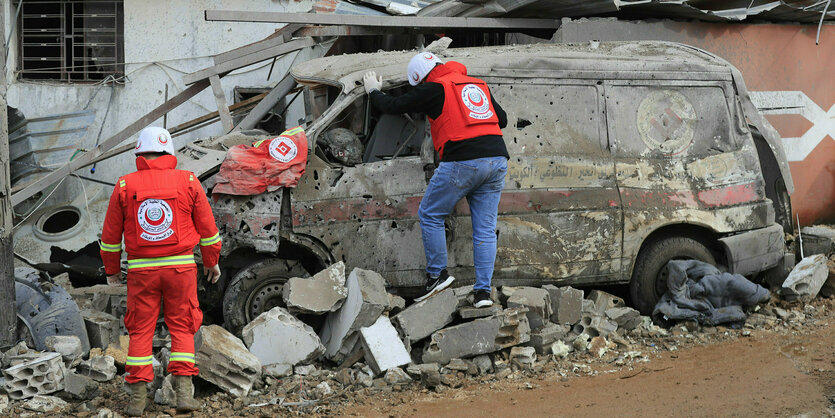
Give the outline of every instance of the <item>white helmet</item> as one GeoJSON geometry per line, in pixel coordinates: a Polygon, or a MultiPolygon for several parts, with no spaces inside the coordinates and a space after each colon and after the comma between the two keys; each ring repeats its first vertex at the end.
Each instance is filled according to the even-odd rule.
{"type": "Polygon", "coordinates": [[[444,64],[441,60],[431,52],[420,52],[411,59],[407,68],[407,75],[410,85],[415,86],[421,82],[437,64],[444,64]]]}
{"type": "Polygon", "coordinates": [[[167,153],[171,155],[175,155],[175,151],[170,133],[165,128],[149,126],[143,129],[139,134],[135,149],[134,154],[138,155],[143,153],[158,152],[167,153]]]}

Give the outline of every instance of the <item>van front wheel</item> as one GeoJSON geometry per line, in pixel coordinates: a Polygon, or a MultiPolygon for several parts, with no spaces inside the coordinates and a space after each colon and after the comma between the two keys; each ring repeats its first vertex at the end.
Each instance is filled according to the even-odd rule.
{"type": "Polygon", "coordinates": [[[633,303],[643,315],[651,315],[655,306],[667,289],[667,272],[666,265],[670,260],[683,259],[693,259],[716,265],[715,259],[708,248],[697,240],[686,237],[668,237],[653,242],[639,252],[635,265],[630,285],[630,293],[633,303]]]}

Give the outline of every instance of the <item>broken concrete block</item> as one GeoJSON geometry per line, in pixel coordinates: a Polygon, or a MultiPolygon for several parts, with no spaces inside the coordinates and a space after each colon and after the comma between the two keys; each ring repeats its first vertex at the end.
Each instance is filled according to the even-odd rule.
{"type": "Polygon", "coordinates": [[[581,320],[571,329],[577,334],[585,334],[590,337],[603,336],[607,336],[611,333],[617,331],[617,324],[602,316],[584,314],[581,320]]]}
{"type": "Polygon", "coordinates": [[[69,371],[66,373],[64,381],[64,391],[74,399],[83,400],[93,399],[98,393],[98,383],[89,377],[69,371]]]}
{"type": "Polygon", "coordinates": [[[558,340],[551,345],[551,352],[555,357],[564,358],[568,355],[571,349],[568,345],[565,344],[562,340],[558,340]]]}
{"type": "Polygon", "coordinates": [[[492,361],[488,355],[484,354],[485,355],[480,355],[473,358],[472,360],[476,367],[478,368],[479,374],[484,374],[492,371],[493,367],[492,361]]]}
{"type": "Polygon", "coordinates": [[[310,375],[316,371],[316,367],[313,365],[302,365],[300,366],[296,366],[294,369],[294,373],[297,375],[302,376],[306,376],[310,375]]]}
{"type": "Polygon", "coordinates": [[[293,366],[286,364],[271,364],[263,367],[263,375],[270,376],[276,378],[281,378],[293,375],[293,366]]]}
{"type": "Polygon", "coordinates": [[[458,309],[459,316],[463,319],[470,319],[486,317],[492,316],[502,311],[502,307],[498,303],[488,307],[480,308],[476,308],[472,306],[467,305],[458,309]]]}
{"type": "Polygon", "coordinates": [[[422,385],[428,388],[434,388],[441,385],[441,377],[439,368],[437,363],[424,364],[423,366],[428,366],[420,369],[420,380],[422,385]]]}
{"type": "Polygon", "coordinates": [[[318,336],[311,327],[292,316],[285,308],[277,307],[263,313],[243,328],[242,333],[243,340],[249,351],[258,358],[262,366],[278,364],[294,365],[314,361],[324,353],[325,349],[318,336]]]}
{"type": "Polygon", "coordinates": [[[4,368],[22,363],[22,362],[32,360],[41,356],[41,354],[35,352],[28,347],[25,341],[21,341],[9,349],[4,352],[2,358],[2,368],[4,368]],[[32,353],[37,355],[32,358],[28,358],[25,360],[16,362],[15,364],[12,364],[13,359],[17,358],[28,353],[32,353]]]}
{"type": "Polygon", "coordinates": [[[829,275],[829,270],[827,266],[827,258],[822,254],[817,254],[802,259],[793,269],[783,284],[781,290],[781,296],[787,300],[795,300],[801,298],[812,298],[816,297],[829,275]]]}
{"type": "Polygon", "coordinates": [[[3,371],[6,392],[13,399],[20,399],[52,393],[64,389],[64,379],[67,372],[60,354],[51,352],[41,354],[38,358],[8,368],[3,371]]]}
{"type": "Polygon", "coordinates": [[[221,327],[216,325],[201,326],[195,337],[196,355],[196,362],[199,368],[199,377],[216,385],[226,392],[238,397],[246,396],[261,373],[261,364],[257,357],[248,351],[242,341],[221,327]]]}
{"type": "Polygon", "coordinates": [[[803,251],[804,255],[808,257],[813,255],[820,254],[827,256],[835,251],[835,229],[824,225],[811,226],[803,227],[800,232],[802,237],[803,251]]]}
{"type": "Polygon", "coordinates": [[[626,307],[621,307],[617,308],[612,308],[605,311],[605,315],[617,324],[618,328],[629,331],[635,328],[641,324],[640,312],[632,308],[626,307]]]}
{"type": "Polygon", "coordinates": [[[527,315],[529,324],[532,330],[538,329],[545,325],[549,321],[551,314],[551,305],[550,294],[546,289],[530,287],[519,287],[514,289],[512,293],[507,300],[507,308],[514,308],[524,307],[528,309],[527,315]]]}
{"type": "Polygon", "coordinates": [[[471,322],[440,330],[432,334],[431,338],[424,351],[422,358],[424,363],[436,362],[444,365],[454,358],[465,358],[488,353],[527,342],[530,338],[530,329],[524,309],[517,308],[505,309],[501,314],[492,317],[477,319],[471,322]]]}
{"type": "Polygon", "coordinates": [[[582,308],[583,294],[582,290],[572,288],[568,286],[564,287],[558,287],[551,285],[546,285],[542,288],[549,292],[552,306],[551,322],[562,325],[572,325],[576,323],[580,320],[582,308]]]}
{"type": "Polygon", "coordinates": [[[389,293],[388,296],[389,301],[387,306],[386,312],[388,312],[388,316],[391,317],[397,314],[406,308],[406,303],[405,299],[397,295],[389,293]]]}
{"type": "Polygon", "coordinates": [[[535,351],[533,347],[518,347],[512,347],[510,353],[510,360],[512,364],[516,364],[518,368],[519,367],[525,368],[529,367],[533,364],[536,359],[536,355],[535,351]]]}
{"type": "Polygon", "coordinates": [[[63,361],[68,367],[72,367],[76,362],[80,360],[84,353],[81,341],[77,336],[65,336],[53,335],[45,338],[44,342],[46,346],[47,350],[61,354],[63,361]]]}
{"type": "Polygon", "coordinates": [[[387,370],[385,374],[384,379],[388,384],[393,385],[402,385],[411,383],[412,379],[406,372],[399,368],[392,368],[387,370]]]}
{"type": "Polygon", "coordinates": [[[567,332],[565,326],[551,323],[549,322],[548,324],[535,331],[531,331],[530,341],[524,344],[527,346],[533,347],[537,354],[551,354],[551,345],[558,340],[564,338],[567,332]]]}
{"type": "Polygon", "coordinates": [[[347,295],[347,290],[345,286],[345,263],[341,261],[321,271],[310,278],[292,278],[283,286],[282,295],[288,310],[293,313],[314,314],[322,314],[338,310],[342,305],[343,301],[347,295]]]}
{"type": "Polygon", "coordinates": [[[455,313],[457,309],[457,300],[452,289],[447,289],[432,297],[410,306],[392,318],[392,321],[406,339],[411,343],[415,342],[427,337],[436,331],[442,328],[453,321],[455,313]]]}
{"type": "Polygon", "coordinates": [[[388,303],[388,297],[385,288],[385,280],[378,274],[372,271],[355,268],[349,276],[346,282],[348,294],[340,309],[329,314],[320,333],[321,340],[326,348],[325,356],[338,363],[351,352],[357,339],[360,328],[373,325],[377,319],[385,309],[388,303]]]}
{"type": "Polygon", "coordinates": [[[118,342],[118,338],[120,334],[120,330],[119,319],[107,313],[93,310],[83,310],[82,315],[86,327],[91,348],[96,347],[105,349],[112,343],[118,342]]]}
{"type": "Polygon", "coordinates": [[[37,395],[23,404],[23,407],[28,410],[44,413],[51,412],[56,412],[67,408],[69,405],[66,401],[54,396],[47,396],[37,395]]]}
{"type": "Polygon", "coordinates": [[[116,376],[117,370],[113,357],[108,355],[99,356],[93,357],[79,364],[76,369],[78,373],[89,377],[99,382],[105,382],[111,380],[116,376]]]}
{"type": "Polygon", "coordinates": [[[604,336],[597,336],[592,338],[588,346],[588,351],[594,356],[599,358],[603,356],[607,351],[607,347],[608,343],[604,336]]]}
{"type": "Polygon", "coordinates": [[[605,311],[612,308],[625,307],[626,305],[623,299],[600,290],[591,290],[587,299],[593,302],[595,307],[595,311],[601,315],[604,315],[605,311]]]}
{"type": "Polygon", "coordinates": [[[468,368],[468,364],[463,359],[457,358],[453,358],[455,359],[451,359],[449,363],[444,367],[451,370],[460,371],[466,371],[468,368]]]}
{"type": "Polygon", "coordinates": [[[403,343],[400,339],[397,332],[388,317],[380,316],[372,326],[361,328],[361,339],[366,361],[373,371],[377,374],[393,368],[411,363],[411,358],[403,343]]]}
{"type": "Polygon", "coordinates": [[[572,342],[572,346],[575,351],[582,352],[586,351],[588,349],[590,337],[586,334],[579,334],[572,342]]]}
{"type": "Polygon", "coordinates": [[[829,270],[828,279],[824,283],[819,292],[819,295],[826,297],[830,297],[835,295],[835,255],[827,261],[827,265],[829,270]]]}
{"type": "Polygon", "coordinates": [[[9,397],[6,395],[0,395],[0,414],[1,414],[5,413],[6,409],[8,409],[10,405],[9,397]]]}

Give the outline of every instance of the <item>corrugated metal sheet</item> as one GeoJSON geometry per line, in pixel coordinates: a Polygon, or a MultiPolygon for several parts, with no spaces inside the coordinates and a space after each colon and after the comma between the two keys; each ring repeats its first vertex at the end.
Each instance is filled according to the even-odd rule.
{"type": "Polygon", "coordinates": [[[13,108],[9,108],[9,140],[12,183],[28,183],[67,163],[78,148],[80,143],[95,120],[95,112],[91,110],[30,119],[26,119],[23,114],[13,108]]]}

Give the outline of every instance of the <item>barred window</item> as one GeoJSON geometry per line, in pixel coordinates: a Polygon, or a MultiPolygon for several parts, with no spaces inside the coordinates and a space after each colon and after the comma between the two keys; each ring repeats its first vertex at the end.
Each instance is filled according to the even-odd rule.
{"type": "Polygon", "coordinates": [[[19,63],[19,78],[27,80],[40,80],[74,82],[100,81],[111,75],[118,78],[124,74],[124,20],[123,1],[77,0],[21,0],[14,4],[15,8],[20,7],[20,11],[14,10],[18,15],[19,63]]]}

